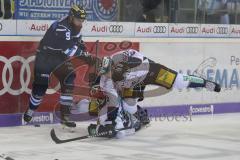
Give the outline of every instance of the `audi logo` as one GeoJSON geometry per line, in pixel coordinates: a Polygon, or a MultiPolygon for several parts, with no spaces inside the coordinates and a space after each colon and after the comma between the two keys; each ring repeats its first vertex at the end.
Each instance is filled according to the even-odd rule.
{"type": "Polygon", "coordinates": [[[154,26],[153,29],[153,33],[166,33],[167,31],[167,27],[165,26],[154,26]]]}
{"type": "Polygon", "coordinates": [[[3,29],[2,24],[2,23],[0,23],[0,31],[2,31],[2,27],[3,29]]]}
{"type": "Polygon", "coordinates": [[[193,34],[197,34],[199,31],[199,27],[187,27],[186,29],[186,33],[193,34]]]}
{"type": "Polygon", "coordinates": [[[109,28],[109,32],[112,33],[122,33],[124,29],[123,25],[110,25],[109,28]]]}
{"type": "MultiPolygon", "coordinates": [[[[4,65],[2,71],[2,84],[3,88],[0,88],[0,96],[6,94],[4,93],[8,93],[12,95],[19,95],[25,92],[29,94],[31,94],[31,89],[27,87],[30,85],[31,75],[30,63],[34,61],[35,60],[35,56],[31,56],[26,59],[20,56],[14,56],[9,59],[3,56],[0,56],[0,63],[3,63],[4,65]],[[21,87],[17,89],[15,89],[11,88],[11,87],[14,82],[14,72],[12,64],[14,62],[21,62],[20,74],[20,81],[21,87]]],[[[60,84],[59,84],[53,89],[49,89],[47,90],[47,94],[52,94],[56,93],[56,91],[60,89],[60,84]]]]}
{"type": "Polygon", "coordinates": [[[216,29],[217,34],[228,34],[228,27],[217,27],[217,31],[216,29]]]}

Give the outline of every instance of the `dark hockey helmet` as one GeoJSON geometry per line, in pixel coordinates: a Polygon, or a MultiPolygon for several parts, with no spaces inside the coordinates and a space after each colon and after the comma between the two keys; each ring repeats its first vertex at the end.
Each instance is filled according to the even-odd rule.
{"type": "Polygon", "coordinates": [[[70,10],[69,12],[69,16],[75,17],[81,19],[86,19],[86,12],[84,8],[82,6],[78,5],[73,5],[70,10]]]}

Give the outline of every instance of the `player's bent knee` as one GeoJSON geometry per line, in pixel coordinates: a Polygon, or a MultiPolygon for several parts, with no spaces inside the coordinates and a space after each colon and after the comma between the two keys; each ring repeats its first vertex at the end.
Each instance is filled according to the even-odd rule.
{"type": "Polygon", "coordinates": [[[124,110],[131,114],[133,114],[137,112],[137,99],[128,98],[124,99],[123,104],[123,106],[124,110]]]}
{"type": "Polygon", "coordinates": [[[189,83],[189,81],[184,78],[185,75],[178,73],[174,83],[173,86],[173,88],[179,89],[183,89],[188,87],[189,83]]]}

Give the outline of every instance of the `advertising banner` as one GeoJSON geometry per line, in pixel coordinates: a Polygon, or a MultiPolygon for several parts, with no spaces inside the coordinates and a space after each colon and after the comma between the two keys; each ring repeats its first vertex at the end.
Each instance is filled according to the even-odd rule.
{"type": "MultiPolygon", "coordinates": [[[[180,73],[197,75],[216,82],[222,86],[222,91],[219,93],[207,91],[206,89],[198,89],[168,90],[154,86],[147,86],[144,101],[138,104],[149,109],[149,113],[158,115],[164,113],[180,113],[193,115],[200,114],[209,114],[233,112],[240,112],[240,101],[239,97],[240,91],[240,59],[239,52],[240,48],[238,39],[224,39],[220,38],[216,39],[196,38],[183,39],[171,38],[153,39],[140,38],[131,43],[131,38],[127,38],[129,41],[124,38],[105,38],[103,42],[95,43],[94,40],[99,38],[95,37],[88,37],[86,41],[87,50],[92,54],[99,57],[112,54],[120,50],[125,50],[131,48],[141,51],[147,58],[173,69],[180,73]]],[[[21,113],[25,111],[28,106],[28,102],[31,91],[31,86],[33,78],[33,68],[35,57],[35,52],[38,46],[38,42],[26,41],[1,41],[0,46],[0,71],[1,75],[0,84],[0,126],[5,126],[9,124],[2,122],[8,120],[10,125],[19,125],[23,124],[21,120],[21,113]],[[15,116],[12,117],[4,114],[12,114],[15,116]]],[[[41,112],[53,112],[54,108],[58,103],[59,97],[58,91],[60,87],[58,82],[55,78],[51,83],[46,95],[38,111],[41,112]]],[[[79,86],[88,85],[88,82],[83,78],[86,74],[87,66],[81,66],[76,71],[77,76],[74,83],[79,86]]],[[[43,114],[37,114],[33,124],[42,123],[50,123],[54,122],[54,116],[49,113],[43,114]]],[[[76,95],[73,100],[76,102],[82,98],[81,95],[76,95]]]]}
{"type": "Polygon", "coordinates": [[[0,35],[15,35],[17,34],[16,25],[16,21],[14,20],[0,20],[0,35]]]}
{"type": "Polygon", "coordinates": [[[112,21],[116,20],[118,11],[118,1],[116,0],[110,0],[106,1],[98,0],[16,0],[15,3],[15,14],[16,19],[32,19],[41,20],[39,19],[46,20],[53,20],[60,19],[65,16],[68,15],[69,10],[73,4],[79,5],[83,6],[86,10],[87,14],[87,19],[91,21],[112,21]]]}
{"type": "Polygon", "coordinates": [[[199,35],[201,32],[201,25],[199,24],[169,24],[169,37],[199,37],[199,35]]]}
{"type": "MultiPolygon", "coordinates": [[[[207,91],[206,89],[194,89],[174,90],[168,93],[161,96],[157,96],[145,98],[144,105],[146,106],[150,104],[154,106],[181,105],[204,104],[211,108],[211,104],[216,103],[239,103],[240,101],[239,97],[240,91],[240,61],[239,52],[240,48],[239,44],[234,41],[229,40],[224,42],[219,39],[219,41],[206,41],[206,39],[200,39],[194,41],[190,39],[184,42],[179,39],[179,41],[171,42],[171,40],[167,40],[163,42],[153,43],[140,43],[141,51],[151,59],[159,63],[177,71],[181,73],[188,74],[192,74],[197,75],[216,82],[222,86],[222,91],[219,93],[207,91]]],[[[192,111],[196,111],[193,106],[192,111]]],[[[149,89],[152,90],[151,86],[149,89]]]]}
{"type": "Polygon", "coordinates": [[[229,37],[230,33],[230,27],[229,25],[225,25],[217,24],[219,25],[211,24],[201,24],[201,37],[229,37]]]}
{"type": "Polygon", "coordinates": [[[240,25],[231,25],[229,31],[230,29],[230,37],[240,37],[240,25]]]}
{"type": "Polygon", "coordinates": [[[108,36],[125,37],[133,37],[134,35],[134,29],[135,23],[127,22],[124,23],[120,22],[91,22],[87,21],[89,22],[84,23],[82,31],[84,37],[85,36],[108,36]]]}
{"type": "MultiPolygon", "coordinates": [[[[38,42],[18,42],[14,41],[8,42],[0,42],[0,73],[2,78],[0,80],[0,114],[15,113],[21,113],[25,111],[28,106],[29,97],[31,93],[31,85],[33,81],[33,72],[35,57],[35,52],[38,46],[38,42]]],[[[118,42],[102,42],[98,43],[98,46],[96,50],[96,42],[86,42],[86,46],[88,51],[94,56],[103,57],[101,56],[110,55],[121,50],[125,50],[131,48],[139,50],[139,42],[130,42],[126,41],[118,42]]],[[[48,112],[52,112],[58,101],[60,93],[58,92],[60,88],[59,82],[55,79],[50,79],[52,80],[50,83],[49,88],[38,111],[48,112]]],[[[75,86],[81,86],[88,85],[88,81],[83,78],[85,75],[88,67],[86,65],[80,67],[76,69],[77,76],[75,80],[75,86]]],[[[76,100],[82,96],[80,95],[76,95],[76,100]]]]}
{"type": "MultiPolygon", "coordinates": [[[[162,23],[145,23],[123,22],[116,22],[84,21],[82,31],[83,36],[88,37],[117,37],[124,38],[122,37],[131,38],[168,38],[178,38],[176,37],[185,38],[240,38],[240,25],[233,25],[211,24],[184,24],[162,23]]],[[[43,36],[46,31],[56,19],[54,20],[4,20],[0,21],[0,36],[8,35],[23,36],[43,36]]]]}
{"type": "Polygon", "coordinates": [[[18,21],[17,22],[17,33],[18,35],[22,35],[39,36],[43,36],[45,33],[49,28],[53,22],[54,21],[44,20],[40,20],[42,21],[36,20],[20,20],[18,21]]]}
{"type": "Polygon", "coordinates": [[[156,23],[136,23],[135,26],[135,36],[138,37],[168,37],[169,32],[168,25],[169,24],[163,23],[164,24],[156,23]]]}

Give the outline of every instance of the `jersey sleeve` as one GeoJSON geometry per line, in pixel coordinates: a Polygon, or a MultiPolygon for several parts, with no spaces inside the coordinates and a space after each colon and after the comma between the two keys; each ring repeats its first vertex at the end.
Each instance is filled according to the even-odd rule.
{"type": "Polygon", "coordinates": [[[66,54],[66,55],[71,57],[73,56],[82,54],[83,50],[83,43],[81,47],[81,45],[79,45],[79,40],[81,43],[81,35],[79,32],[78,34],[66,23],[67,19],[62,20],[64,21],[57,21],[53,23],[44,36],[40,43],[41,47],[39,48],[47,48],[48,50],[48,52],[59,52],[66,54]]]}

